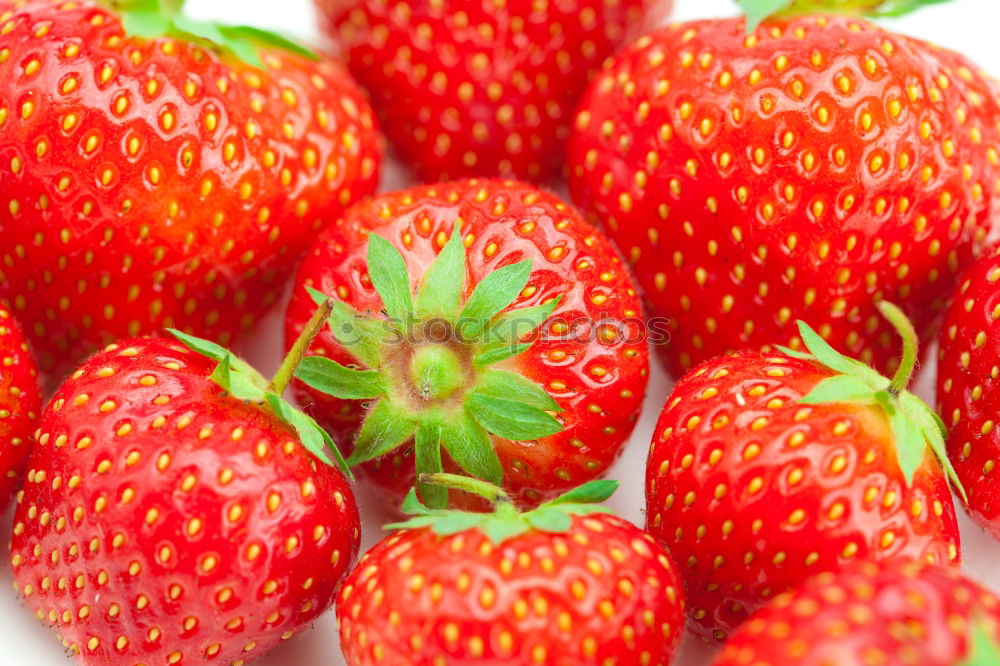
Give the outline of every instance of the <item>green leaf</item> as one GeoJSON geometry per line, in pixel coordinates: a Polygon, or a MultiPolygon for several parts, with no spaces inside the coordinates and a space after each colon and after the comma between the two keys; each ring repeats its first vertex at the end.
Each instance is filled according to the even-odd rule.
{"type": "Polygon", "coordinates": [[[775,345],[775,349],[781,353],[792,358],[801,360],[816,361],[815,357],[808,353],[792,349],[788,347],[780,345],[775,345]]]}
{"type": "Polygon", "coordinates": [[[563,412],[562,408],[541,386],[521,375],[513,372],[487,369],[479,374],[476,388],[484,394],[521,402],[546,411],[563,412]]]}
{"type": "Polygon", "coordinates": [[[383,456],[395,449],[410,439],[416,431],[416,425],[407,410],[398,408],[387,399],[383,398],[376,403],[364,421],[356,439],[354,451],[347,461],[351,467],[383,456]]]}
{"type": "Polygon", "coordinates": [[[371,399],[382,396],[386,393],[385,383],[380,373],[376,371],[366,371],[348,368],[330,359],[319,356],[308,356],[303,358],[295,372],[295,377],[311,387],[323,393],[342,399],[358,400],[371,399]]]}
{"type": "Polygon", "coordinates": [[[501,347],[494,347],[478,355],[474,359],[474,364],[478,367],[482,368],[519,355],[531,347],[531,344],[519,344],[501,347]]]}
{"type": "Polygon", "coordinates": [[[121,13],[122,25],[127,35],[150,39],[170,34],[174,25],[170,16],[154,9],[150,10],[143,9],[126,11],[121,13]]]}
{"type": "Polygon", "coordinates": [[[503,478],[503,470],[488,432],[468,414],[466,409],[455,418],[446,420],[441,427],[441,442],[448,454],[466,473],[499,486],[503,478]]]}
{"type": "Polygon", "coordinates": [[[236,41],[254,43],[262,47],[270,47],[289,52],[313,61],[321,61],[320,56],[312,50],[304,46],[295,39],[276,32],[245,25],[218,25],[219,29],[226,37],[227,44],[236,41]]]}
{"type": "Polygon", "coordinates": [[[972,633],[969,644],[967,659],[961,662],[961,666],[997,666],[1000,662],[1000,648],[986,620],[981,618],[973,618],[972,627],[972,633]]]}
{"type": "Polygon", "coordinates": [[[426,320],[440,317],[450,322],[455,322],[459,309],[465,286],[466,274],[466,254],[460,231],[456,224],[451,237],[424,275],[415,302],[415,312],[418,319],[426,320]]]}
{"type": "Polygon", "coordinates": [[[512,519],[498,516],[489,516],[478,526],[494,544],[500,544],[508,539],[526,532],[530,527],[527,521],[521,516],[516,516],[512,519]]]}
{"type": "Polygon", "coordinates": [[[879,403],[885,411],[889,420],[895,442],[898,460],[906,485],[911,487],[916,471],[922,463],[927,452],[927,443],[923,433],[898,404],[892,395],[883,391],[877,394],[879,403]]]}
{"type": "Polygon", "coordinates": [[[435,533],[442,536],[446,536],[460,533],[480,526],[483,521],[483,517],[474,513],[450,512],[434,521],[433,528],[435,533]]]}
{"type": "Polygon", "coordinates": [[[840,403],[846,402],[872,404],[875,400],[875,393],[869,385],[859,378],[853,375],[835,375],[819,382],[807,395],[800,399],[800,403],[809,404],[840,403]]]}
{"type": "MultiPolygon", "coordinates": [[[[415,435],[415,463],[418,474],[423,473],[435,473],[443,471],[441,451],[442,429],[440,424],[436,422],[421,422],[417,427],[415,435]]],[[[447,507],[449,494],[447,488],[431,484],[418,484],[420,495],[424,497],[429,507],[435,509],[442,509],[447,507]]]]}
{"type": "Polygon", "coordinates": [[[492,318],[511,304],[526,286],[530,278],[532,267],[532,260],[526,260],[499,268],[482,278],[467,301],[459,316],[458,329],[465,339],[472,339],[479,336],[492,318]]]}
{"type": "Polygon", "coordinates": [[[346,477],[353,480],[353,476],[341,453],[326,431],[321,427],[309,416],[295,408],[277,394],[267,393],[265,398],[276,415],[295,429],[304,448],[325,464],[339,467],[346,477]],[[332,460],[329,453],[333,454],[332,460]]]}
{"type": "Polygon", "coordinates": [[[503,438],[515,441],[528,441],[554,434],[562,430],[560,422],[542,410],[524,403],[483,393],[473,388],[466,396],[466,404],[476,420],[488,431],[503,438]]]}
{"type": "Polygon", "coordinates": [[[408,329],[413,317],[413,308],[410,281],[404,258],[394,245],[382,237],[372,233],[369,237],[367,261],[369,277],[382,299],[388,317],[404,330],[408,329]]]}
{"type": "Polygon", "coordinates": [[[905,15],[925,6],[933,5],[951,1],[952,0],[897,0],[894,2],[890,0],[880,8],[869,14],[875,17],[897,17],[905,15]]]}
{"type": "MultiPolygon", "coordinates": [[[[389,331],[387,322],[366,317],[341,301],[336,301],[328,321],[331,332],[338,343],[346,349],[360,361],[372,368],[379,368],[381,360],[381,349],[384,344],[391,342],[390,335],[398,336],[398,332],[389,331]]],[[[308,292],[317,305],[322,305],[328,298],[325,294],[311,287],[307,287],[308,292]]]]}
{"type": "Polygon", "coordinates": [[[213,342],[187,334],[175,329],[166,329],[168,333],[175,337],[186,346],[192,350],[202,355],[220,362],[225,358],[231,356],[231,352],[227,349],[213,342]]]}
{"type": "Polygon", "coordinates": [[[570,514],[556,508],[547,508],[543,506],[524,515],[531,527],[544,532],[555,533],[564,533],[568,531],[572,525],[572,519],[570,514]]]}
{"type": "Polygon", "coordinates": [[[173,19],[173,33],[181,33],[185,36],[189,36],[195,39],[206,39],[218,45],[225,46],[226,38],[220,28],[219,24],[209,21],[197,20],[179,13],[173,19]]]}
{"type": "Polygon", "coordinates": [[[430,513],[429,509],[423,504],[419,498],[418,492],[415,488],[411,488],[404,500],[400,508],[401,512],[408,515],[424,515],[430,513]]]}
{"type": "Polygon", "coordinates": [[[239,364],[234,366],[232,355],[226,355],[219,363],[209,378],[236,399],[257,402],[263,402],[266,387],[266,383],[262,386],[262,378],[255,371],[251,374],[239,371],[239,364]]]}
{"type": "Polygon", "coordinates": [[[747,17],[747,26],[748,32],[754,31],[764,20],[789,6],[792,0],[737,0],[737,4],[741,7],[747,17]]]}
{"type": "Polygon", "coordinates": [[[939,462],[951,484],[967,504],[968,500],[966,491],[948,455],[945,439],[947,432],[941,419],[931,407],[914,394],[908,391],[902,391],[898,397],[898,404],[900,408],[921,432],[926,442],[939,462]]]}
{"type": "Polygon", "coordinates": [[[546,503],[545,506],[553,506],[563,504],[588,504],[604,502],[614,494],[620,486],[620,482],[615,480],[596,480],[584,484],[546,503]]]}
{"type": "Polygon", "coordinates": [[[816,360],[834,372],[850,375],[857,374],[857,364],[853,361],[836,350],[831,346],[805,322],[799,321],[798,326],[800,335],[806,348],[816,360]]]}

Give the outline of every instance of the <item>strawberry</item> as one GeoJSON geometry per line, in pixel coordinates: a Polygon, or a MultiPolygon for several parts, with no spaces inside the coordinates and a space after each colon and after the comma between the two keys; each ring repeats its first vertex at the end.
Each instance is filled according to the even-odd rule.
{"type": "Polygon", "coordinates": [[[279,297],[283,281],[323,220],[338,215],[344,206],[375,190],[380,155],[373,117],[365,98],[340,65],[291,48],[286,41],[252,29],[200,24],[170,12],[179,2],[148,0],[132,3],[48,0],[0,1],[0,165],[3,171],[0,263],[0,302],[18,316],[45,370],[57,378],[91,352],[111,342],[173,326],[229,344],[279,297]],[[218,40],[212,43],[193,34],[199,31],[218,40]],[[135,9],[110,12],[104,5],[135,9]]]}
{"type": "MultiPolygon", "coordinates": [[[[637,418],[647,383],[648,357],[638,298],[627,270],[608,240],[557,198],[524,184],[506,181],[461,181],[381,195],[355,206],[323,231],[300,268],[285,324],[289,342],[298,337],[320,291],[339,299],[336,321],[321,334],[299,371],[298,399],[339,442],[357,441],[349,462],[357,465],[397,506],[421,472],[460,471],[502,485],[521,505],[533,505],[603,474],[621,453],[637,418]]],[[[436,509],[446,506],[445,490],[421,487],[422,497],[436,509]]]]}
{"type": "Polygon", "coordinates": [[[644,664],[662,666],[671,663],[682,633],[684,600],[678,575],[668,556],[651,538],[629,522],[608,514],[597,504],[613,494],[618,482],[594,481],[526,513],[518,513],[510,497],[492,485],[440,474],[441,480],[493,499],[497,509],[489,515],[427,509],[411,492],[404,507],[415,516],[396,533],[372,547],[347,579],[336,602],[343,651],[349,666],[520,666],[528,663],[555,666],[604,666],[608,664],[644,664]]]}
{"type": "Polygon", "coordinates": [[[603,224],[632,263],[653,314],[671,320],[671,339],[662,349],[671,371],[678,375],[696,363],[734,349],[753,348],[769,351],[775,343],[801,346],[794,324],[797,318],[817,322],[824,337],[838,349],[887,371],[895,369],[892,329],[878,317],[874,302],[884,298],[900,304],[924,338],[932,334],[957,276],[986,235],[998,165],[995,125],[995,106],[972,94],[952,65],[965,60],[954,53],[946,67],[935,50],[857,19],[837,16],[810,16],[770,21],[748,35],[742,19],[703,21],[676,25],[644,37],[609,63],[584,99],[568,146],[573,199],[603,224]]]}
{"type": "Polygon", "coordinates": [[[820,574],[793,591],[780,595],[755,615],[731,639],[713,666],[745,666],[749,664],[808,664],[818,666],[913,666],[988,666],[1000,663],[1000,652],[995,641],[1000,637],[1000,604],[993,593],[953,569],[915,563],[877,563],[864,561],[837,573],[820,574]]]}
{"type": "Polygon", "coordinates": [[[588,81],[603,60],[643,26],[651,26],[669,13],[673,0],[561,0],[557,3],[514,0],[499,3],[491,0],[394,3],[377,0],[317,0],[325,30],[348,59],[351,70],[370,93],[400,161],[413,167],[423,181],[473,176],[513,177],[543,182],[559,175],[570,117],[588,81]]]}
{"type": "Polygon", "coordinates": [[[306,627],[332,604],[338,584],[356,558],[359,541],[359,516],[351,488],[329,459],[320,427],[277,396],[329,307],[321,310],[270,386],[253,369],[215,344],[175,332],[189,348],[164,339],[140,338],[113,345],[86,362],[57,391],[42,417],[23,492],[19,495],[11,551],[16,586],[38,619],[53,627],[82,664],[125,664],[240,663],[257,657],[306,627]]]}
{"type": "Polygon", "coordinates": [[[20,328],[9,312],[0,308],[0,512],[5,511],[26,463],[30,448],[31,436],[41,409],[36,366],[20,328]]]}
{"type": "Polygon", "coordinates": [[[949,428],[948,451],[959,478],[968,492],[968,508],[972,517],[995,536],[1000,539],[1000,490],[994,480],[1000,452],[1000,432],[995,430],[1000,394],[995,388],[1000,372],[1000,327],[996,324],[1000,313],[1000,245],[967,269],[946,315],[940,341],[937,386],[938,409],[949,428]]]}
{"type": "Polygon", "coordinates": [[[944,454],[943,427],[930,408],[905,389],[916,360],[916,333],[898,308],[883,301],[879,307],[904,338],[904,359],[891,382],[860,362],[844,357],[801,321],[799,331],[812,355],[786,349],[767,355],[748,350],[703,363],[677,383],[657,423],[649,456],[646,476],[647,528],[683,567],[694,631],[702,637],[721,640],[761,604],[812,575],[839,568],[858,559],[884,560],[910,558],[943,565],[959,563],[959,530],[944,469],[954,482],[954,473],[944,454]]]}

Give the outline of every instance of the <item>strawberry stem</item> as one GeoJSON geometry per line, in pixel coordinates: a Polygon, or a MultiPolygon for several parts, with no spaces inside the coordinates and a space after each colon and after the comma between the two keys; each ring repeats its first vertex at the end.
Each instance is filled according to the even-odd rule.
{"type": "Polygon", "coordinates": [[[507,505],[513,506],[513,499],[500,487],[485,481],[469,477],[446,473],[425,473],[418,476],[419,483],[439,486],[462,491],[482,497],[496,507],[507,505]]]}
{"type": "Polygon", "coordinates": [[[887,301],[881,301],[876,305],[882,315],[893,325],[903,342],[902,354],[899,367],[893,377],[889,388],[890,392],[897,394],[907,388],[912,377],[916,364],[918,352],[919,341],[917,333],[909,319],[899,307],[887,301]]]}
{"type": "Polygon", "coordinates": [[[321,303],[284,359],[268,388],[268,392],[281,396],[293,377],[295,372],[312,343],[327,321],[334,308],[334,302],[332,298],[328,298],[321,303]]]}

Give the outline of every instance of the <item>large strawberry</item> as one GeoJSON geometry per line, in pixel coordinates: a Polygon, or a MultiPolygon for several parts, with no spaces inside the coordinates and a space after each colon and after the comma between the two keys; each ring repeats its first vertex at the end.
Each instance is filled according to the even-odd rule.
{"type": "Polygon", "coordinates": [[[19,496],[11,552],[16,585],[30,610],[60,634],[68,650],[83,664],[139,664],[238,663],[255,658],[306,627],[332,604],[340,580],[357,556],[360,520],[351,488],[330,460],[321,428],[278,396],[317,327],[322,323],[328,307],[318,315],[271,385],[244,363],[213,343],[176,333],[191,349],[169,340],[144,338],[113,345],[88,361],[59,388],[42,416],[23,491],[19,496]]]}
{"type": "Polygon", "coordinates": [[[553,2],[510,0],[500,3],[491,0],[391,3],[380,0],[315,0],[323,16],[325,29],[347,56],[352,71],[371,94],[399,158],[427,181],[478,175],[514,177],[545,181],[559,174],[571,115],[588,81],[606,57],[642,26],[650,26],[668,13],[673,0],[560,0],[553,2]]]}
{"type": "Polygon", "coordinates": [[[0,512],[5,511],[28,458],[31,439],[41,407],[36,366],[20,328],[8,311],[0,308],[0,512]]]}
{"type": "Polygon", "coordinates": [[[618,482],[596,480],[526,513],[518,513],[509,497],[493,485],[442,475],[444,481],[491,498],[497,507],[492,514],[476,514],[428,509],[411,493],[404,508],[416,515],[397,532],[372,548],[345,582],[337,602],[342,647],[349,666],[520,666],[528,664],[555,666],[605,666],[609,664],[663,666],[670,664],[683,632],[683,592],[673,562],[651,538],[629,522],[613,516],[596,504],[612,494],[618,482]]]}
{"type": "Polygon", "coordinates": [[[1000,406],[1000,391],[997,386],[1000,374],[1000,245],[969,268],[963,277],[946,316],[940,342],[937,386],[939,411],[950,430],[948,441],[948,450],[958,475],[968,493],[968,507],[973,518],[1000,539],[1000,485],[996,484],[997,468],[1000,458],[1000,431],[996,428],[1000,406]]]}
{"type": "Polygon", "coordinates": [[[811,320],[834,347],[888,371],[894,368],[892,329],[879,318],[874,303],[882,297],[899,303],[924,337],[930,334],[959,272],[985,235],[996,176],[996,132],[981,130],[996,125],[995,105],[982,106],[950,62],[946,68],[928,47],[851,17],[810,16],[769,21],[748,36],[744,20],[703,21],[671,26],[641,39],[613,60],[593,84],[578,113],[569,148],[571,184],[575,201],[601,221],[633,265],[654,314],[670,319],[672,335],[663,349],[673,373],[732,349],[801,345],[793,322],[811,320]]]}
{"type": "MultiPolygon", "coordinates": [[[[364,472],[398,504],[415,482],[416,472],[458,470],[502,485],[522,505],[534,504],[603,474],[619,455],[635,423],[647,383],[648,357],[638,298],[626,268],[606,238],[555,197],[518,182],[462,181],[385,194],[357,205],[323,231],[300,268],[286,322],[287,340],[294,340],[315,307],[314,296],[321,291],[340,300],[334,325],[322,332],[297,376],[315,389],[299,390],[299,399],[339,442],[357,441],[349,463],[364,463],[364,472]]],[[[421,488],[425,501],[436,507],[444,506],[444,490],[421,488]]]]}
{"type": "Polygon", "coordinates": [[[0,160],[3,169],[0,268],[1,302],[16,314],[29,336],[44,371],[68,371],[87,354],[112,341],[172,326],[228,344],[278,298],[282,283],[320,224],[375,188],[380,153],[372,113],[362,93],[338,64],[284,48],[288,43],[260,31],[198,23],[171,13],[180,2],[151,0],[112,2],[44,0],[0,1],[0,160]],[[214,37],[212,43],[193,33],[214,37]]]}
{"type": "Polygon", "coordinates": [[[945,565],[959,562],[959,532],[948,483],[939,463],[955,478],[944,454],[943,427],[930,408],[905,389],[916,358],[916,334],[899,309],[884,302],[880,306],[904,337],[904,358],[898,373],[891,381],[861,363],[838,354],[809,327],[800,323],[800,333],[814,357],[790,350],[765,355],[750,350],[706,362],[679,381],[664,408],[654,433],[646,477],[647,528],[681,565],[696,633],[721,639],[764,602],[813,574],[837,569],[861,557],[876,560],[911,558],[945,565]]]}
{"type": "Polygon", "coordinates": [[[993,593],[953,569],[911,562],[886,564],[865,561],[838,572],[821,574],[794,590],[779,596],[753,616],[730,640],[713,666],[806,664],[812,666],[992,666],[1000,663],[1000,651],[996,642],[1000,637],[1000,602],[993,593]]]}

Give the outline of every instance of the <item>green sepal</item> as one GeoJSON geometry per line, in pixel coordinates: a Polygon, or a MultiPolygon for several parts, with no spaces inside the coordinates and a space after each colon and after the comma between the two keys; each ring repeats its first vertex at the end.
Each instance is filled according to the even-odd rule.
{"type": "MultiPolygon", "coordinates": [[[[340,301],[336,301],[328,322],[331,332],[338,343],[359,360],[372,368],[379,368],[382,345],[387,341],[389,331],[385,329],[386,324],[362,314],[340,301]]],[[[319,305],[325,302],[328,296],[310,286],[306,289],[315,303],[319,305]]]]}
{"type": "MultiPolygon", "coordinates": [[[[414,437],[415,465],[418,473],[437,473],[443,471],[443,465],[441,453],[442,439],[442,425],[436,420],[429,419],[418,423],[414,437]]],[[[429,507],[433,509],[442,509],[447,507],[449,494],[447,489],[440,486],[418,482],[417,488],[429,507]]]]}
{"type": "Polygon", "coordinates": [[[968,503],[967,493],[948,455],[945,440],[947,433],[946,427],[934,410],[916,395],[908,391],[902,391],[897,398],[900,409],[919,430],[926,443],[930,448],[945,472],[952,485],[958,492],[966,504],[968,503]]]}
{"type": "Polygon", "coordinates": [[[467,300],[459,316],[460,333],[467,338],[474,338],[480,336],[493,317],[512,304],[528,283],[532,269],[532,260],[526,260],[517,263],[501,267],[484,276],[467,300]]]}
{"type": "Polygon", "coordinates": [[[791,0],[735,0],[746,15],[748,32],[754,31],[763,21],[772,16],[782,14],[837,13],[866,16],[877,18],[902,16],[924,7],[951,1],[949,0],[885,0],[876,8],[861,5],[853,8],[844,1],[838,5],[828,0],[799,0],[795,1],[791,0]]]}
{"type": "Polygon", "coordinates": [[[474,359],[474,364],[478,367],[486,367],[521,354],[532,346],[529,344],[518,344],[501,347],[494,347],[477,355],[474,359]]]}
{"type": "Polygon", "coordinates": [[[466,394],[465,403],[477,421],[489,432],[500,437],[515,441],[528,441],[555,434],[562,430],[562,423],[541,409],[525,403],[488,394],[474,388],[466,394]]]}
{"type": "Polygon", "coordinates": [[[811,354],[780,345],[775,345],[775,349],[786,356],[800,360],[811,360],[809,361],[817,360],[811,354]]]}
{"type": "Polygon", "coordinates": [[[524,403],[541,410],[546,411],[562,412],[563,408],[540,386],[522,375],[513,372],[490,369],[485,369],[479,374],[476,385],[476,390],[488,395],[524,403]]]}
{"type": "Polygon", "coordinates": [[[304,46],[294,38],[272,31],[266,30],[252,26],[242,25],[232,25],[218,24],[218,28],[226,38],[226,44],[231,48],[233,43],[249,44],[267,48],[273,48],[286,51],[312,61],[317,62],[321,60],[320,56],[314,51],[304,46]]]}
{"type": "MultiPolygon", "coordinates": [[[[467,473],[474,477],[499,485],[503,479],[503,470],[489,434],[465,409],[459,414],[445,419],[441,427],[441,443],[451,459],[467,473]]],[[[418,472],[422,473],[430,470],[423,470],[418,467],[418,472]]]]}
{"type": "Polygon", "coordinates": [[[281,397],[273,393],[267,393],[265,397],[268,404],[277,416],[295,429],[304,448],[325,464],[338,467],[350,481],[354,478],[349,466],[343,457],[339,449],[328,433],[313,419],[303,412],[295,408],[281,397]]]}
{"type": "Polygon", "coordinates": [[[1000,662],[1000,646],[985,619],[973,618],[967,658],[958,666],[997,666],[1000,662]]]}
{"type": "Polygon", "coordinates": [[[385,311],[390,320],[402,330],[407,330],[413,318],[413,306],[409,275],[403,256],[393,244],[376,234],[369,234],[369,238],[367,258],[368,274],[377,292],[382,299],[385,311]]]}
{"type": "MultiPolygon", "coordinates": [[[[173,33],[174,23],[170,17],[154,9],[143,8],[120,13],[122,25],[127,34],[148,39],[164,36],[173,33]]],[[[158,4],[154,2],[145,4],[158,4]]]]}
{"type": "Polygon", "coordinates": [[[402,512],[413,517],[403,521],[386,525],[385,529],[394,530],[428,528],[440,536],[448,536],[474,529],[480,530],[496,545],[532,530],[550,533],[565,533],[572,527],[572,516],[583,516],[598,513],[612,513],[607,507],[594,503],[608,499],[618,487],[618,481],[599,480],[585,484],[530,511],[519,513],[510,502],[509,498],[499,501],[493,513],[477,513],[446,509],[434,509],[421,502],[415,489],[411,490],[402,504],[402,512]]]}
{"type": "Polygon", "coordinates": [[[821,381],[804,397],[799,400],[803,404],[819,404],[835,402],[847,402],[869,404],[874,403],[876,391],[864,381],[854,375],[836,375],[821,381]]]}
{"type": "Polygon", "coordinates": [[[235,398],[246,401],[259,402],[263,401],[267,383],[261,375],[246,363],[233,364],[234,356],[226,354],[208,378],[218,385],[235,398]]]}
{"type": "Polygon", "coordinates": [[[348,465],[353,466],[384,456],[410,439],[415,433],[417,425],[408,411],[395,405],[386,397],[376,403],[364,421],[355,441],[355,449],[347,461],[348,465]]]}
{"type": "Polygon", "coordinates": [[[359,400],[372,399],[385,395],[387,389],[381,374],[377,371],[352,369],[325,357],[315,356],[304,357],[295,372],[295,377],[309,386],[325,394],[344,399],[359,400]]]}
{"type": "Polygon", "coordinates": [[[748,32],[752,32],[766,19],[782,10],[787,8],[791,4],[792,0],[735,0],[746,15],[748,32]]]}
{"type": "Polygon", "coordinates": [[[453,324],[457,319],[466,279],[466,254],[459,227],[455,225],[452,235],[425,273],[416,297],[414,308],[418,320],[441,318],[453,324]]]}
{"type": "Polygon", "coordinates": [[[814,359],[831,370],[837,373],[856,376],[866,382],[876,391],[888,386],[890,382],[868,366],[837,351],[809,326],[804,321],[798,321],[798,330],[806,348],[814,359]]]}
{"type": "Polygon", "coordinates": [[[884,5],[870,15],[876,17],[897,17],[905,15],[923,7],[952,1],[950,0],[888,0],[884,5]]]}

